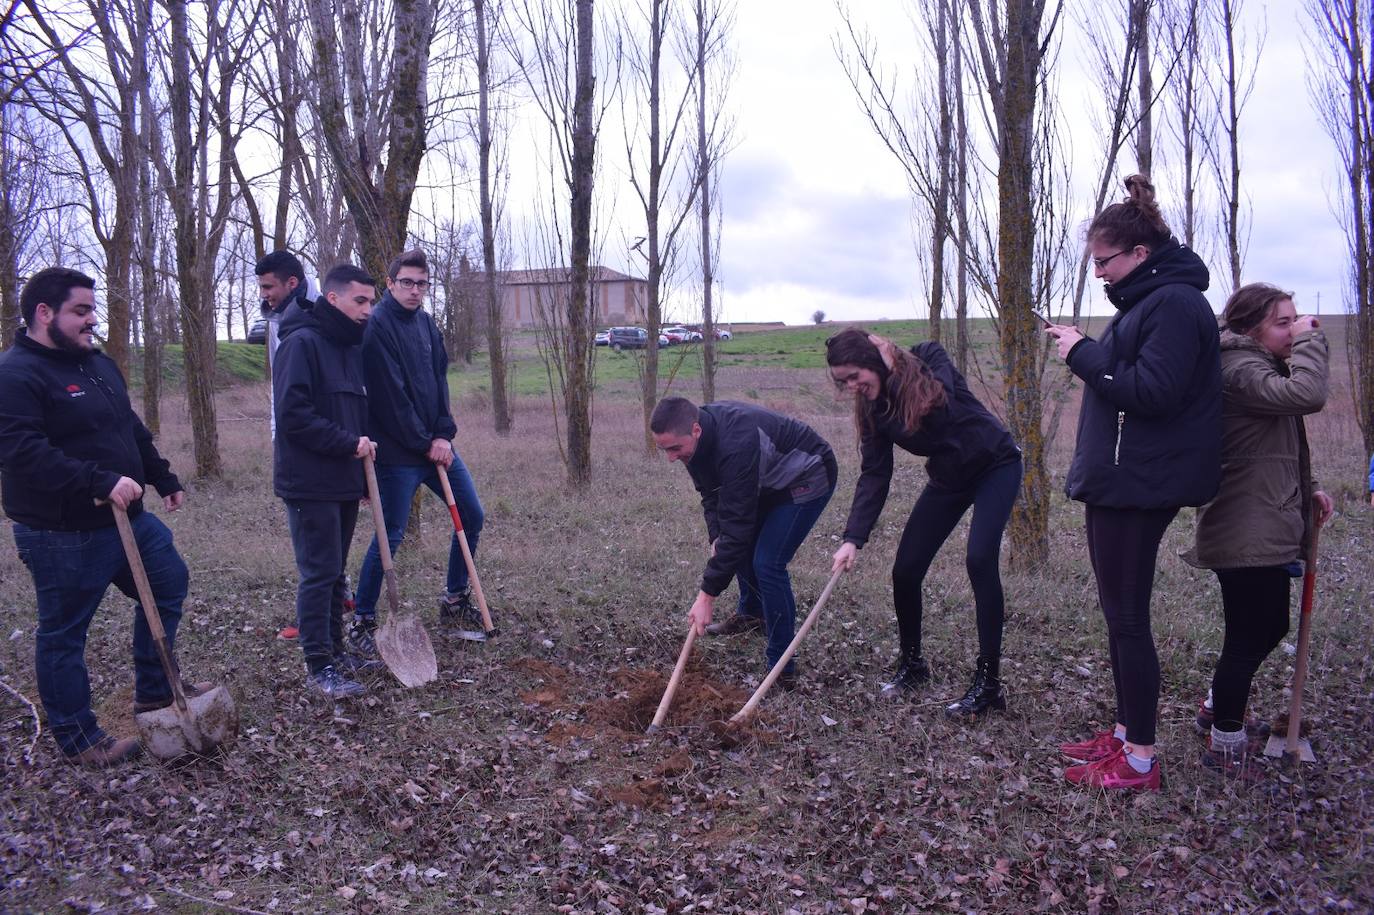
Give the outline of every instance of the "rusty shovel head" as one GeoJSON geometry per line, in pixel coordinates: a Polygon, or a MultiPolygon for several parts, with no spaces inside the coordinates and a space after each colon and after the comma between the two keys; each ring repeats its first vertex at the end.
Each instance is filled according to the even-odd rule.
{"type": "Polygon", "coordinates": [[[414,614],[401,615],[394,612],[389,613],[375,634],[375,641],[380,655],[388,668],[402,685],[412,689],[437,679],[437,660],[431,640],[418,615],[414,614]]]}
{"type": "Polygon", "coordinates": [[[232,697],[224,686],[217,686],[195,697],[186,696],[186,708],[184,712],[174,703],[163,708],[134,715],[144,745],[153,756],[164,760],[174,760],[190,755],[204,755],[228,749],[237,736],[239,723],[237,709],[232,697]]]}

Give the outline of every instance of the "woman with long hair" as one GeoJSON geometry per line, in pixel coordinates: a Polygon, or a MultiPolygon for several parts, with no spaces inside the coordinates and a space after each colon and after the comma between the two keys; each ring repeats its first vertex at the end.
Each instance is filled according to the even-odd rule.
{"type": "Polygon", "coordinates": [[[1006,705],[999,672],[1004,616],[1004,598],[999,570],[1001,541],[1019,487],[1022,471],[1021,454],[1007,430],[974,396],[940,344],[926,341],[906,351],[859,328],[849,328],[827,339],[827,362],[832,380],[840,388],[852,392],[862,464],[841,546],[834,555],[834,570],[851,569],[887,499],[894,463],[893,446],[927,458],[928,482],[916,502],[899,543],[891,575],[901,649],[894,681],[883,686],[884,695],[898,695],[927,681],[931,673],[922,653],[922,584],[935,555],[969,508],[973,507],[966,562],[975,600],[979,653],[972,684],[962,698],[946,707],[952,717],[971,717],[1006,705]]]}
{"type": "Polygon", "coordinates": [[[1328,394],[1328,346],[1315,318],[1298,315],[1290,293],[1268,284],[1255,283],[1238,288],[1225,305],[1220,343],[1223,386],[1222,475],[1219,494],[1196,514],[1196,546],[1185,558],[1197,566],[1214,570],[1220,585],[1226,633],[1209,694],[1198,711],[1198,726],[1211,732],[1203,765],[1222,774],[1247,776],[1256,772],[1247,765],[1245,713],[1254,673],[1289,631],[1290,584],[1315,524],[1323,524],[1332,512],[1332,501],[1313,481],[1303,416],[1322,410],[1328,394]]]}
{"type": "Polygon", "coordinates": [[[1084,503],[1087,547],[1107,628],[1116,700],[1116,726],[1087,740],[1061,746],[1063,754],[1081,763],[1064,770],[1067,780],[1112,789],[1159,790],[1160,768],[1155,756],[1160,669],[1151,630],[1149,610],[1158,546],[1181,506],[1200,506],[1215,495],[1220,477],[1221,380],[1217,320],[1203,294],[1209,283],[1209,272],[1198,256],[1171,236],[1146,176],[1134,175],[1124,180],[1129,196],[1098,213],[1087,230],[1087,251],[1117,313],[1097,341],[1087,337],[1074,325],[1049,325],[1045,331],[1056,340],[1057,352],[1084,385],[1075,451],[1067,479],[1068,496],[1084,503]]]}

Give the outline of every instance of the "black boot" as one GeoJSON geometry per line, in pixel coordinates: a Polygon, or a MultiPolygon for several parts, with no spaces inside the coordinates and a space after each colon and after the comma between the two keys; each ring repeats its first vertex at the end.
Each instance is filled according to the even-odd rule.
{"type": "Polygon", "coordinates": [[[961,699],[947,706],[946,713],[952,718],[973,718],[992,708],[1005,711],[1006,699],[999,677],[999,658],[980,657],[977,662],[976,670],[972,684],[961,699]]]}
{"type": "Polygon", "coordinates": [[[893,698],[915,689],[929,680],[930,676],[929,666],[921,655],[919,649],[903,648],[892,682],[882,684],[881,697],[893,698]]]}

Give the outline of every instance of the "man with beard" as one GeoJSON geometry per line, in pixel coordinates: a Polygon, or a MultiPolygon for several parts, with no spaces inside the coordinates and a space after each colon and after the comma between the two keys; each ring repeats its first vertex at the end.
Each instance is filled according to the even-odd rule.
{"type": "MultiPolygon", "coordinates": [[[[21,291],[20,308],[24,324],[10,350],[0,357],[0,499],[11,522],[18,553],[34,581],[38,618],[35,645],[36,681],[51,731],[67,761],[92,768],[112,765],[136,755],[140,748],[136,738],[117,739],[102,731],[91,708],[90,684],[84,656],[87,631],[110,583],[135,601],[138,593],[108,502],[127,511],[170,646],[175,638],[190,577],[166,526],[141,504],[146,484],[155,487],[169,512],[182,507],[184,489],[156,448],[151,434],[132,408],[123,377],[113,361],[95,348],[94,280],[78,271],[51,267],[35,274],[21,291]]],[[[143,612],[134,612],[134,713],[163,708],[172,702],[172,693],[143,612]]],[[[190,696],[206,687],[187,685],[190,696]]]]}
{"type": "Polygon", "coordinates": [[[347,589],[345,567],[361,500],[367,494],[361,458],[375,456],[377,448],[367,436],[367,398],[360,345],[376,294],[374,280],[353,264],[332,267],[323,281],[324,295],[315,303],[304,300],[282,321],[281,344],[273,370],[277,432],[274,443],[274,490],[285,503],[299,577],[296,605],[299,640],[308,669],[307,688],[334,699],[361,695],[365,690],[352,676],[382,667],[380,661],[361,658],[344,649],[342,621],[347,589]]]}

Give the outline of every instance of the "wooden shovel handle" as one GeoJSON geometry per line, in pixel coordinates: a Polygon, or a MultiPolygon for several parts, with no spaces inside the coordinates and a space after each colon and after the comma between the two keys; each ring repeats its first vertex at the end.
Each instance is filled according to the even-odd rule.
{"type": "Polygon", "coordinates": [[[380,499],[373,457],[369,454],[362,457],[369,501],[371,508],[375,531],[375,537],[383,570],[383,574],[389,605],[393,613],[399,611],[399,595],[389,543],[389,539],[380,499]]]}
{"type": "Polygon", "coordinates": [[[661,699],[649,729],[653,730],[659,727],[665,719],[670,707],[688,661],[696,637],[696,630],[695,625],[689,625],[689,630],[664,693],[661,699]]]}
{"type": "Polygon", "coordinates": [[[177,708],[184,714],[187,708],[179,671],[168,646],[166,635],[141,556],[126,510],[110,502],[115,522],[138,593],[140,602],[166,676],[169,682],[177,708]]]}
{"type": "Polygon", "coordinates": [[[836,568],[816,603],[786,649],[760,685],[741,710],[731,717],[730,724],[738,723],[748,718],[753,713],[764,696],[780,676],[802,641],[814,624],[844,570],[836,568]]]}
{"type": "Polygon", "coordinates": [[[1311,620],[1315,599],[1315,590],[1320,523],[1313,525],[1304,574],[1299,625],[1299,633],[1291,698],[1289,708],[1285,752],[1296,756],[1299,752],[1300,730],[1303,694],[1307,675],[1311,628],[1311,620]]]}
{"type": "Polygon", "coordinates": [[[447,468],[436,463],[436,471],[452,521],[473,589],[476,594],[483,627],[487,633],[492,633],[494,628],[478,573],[470,549],[447,474],[447,468]]]}

